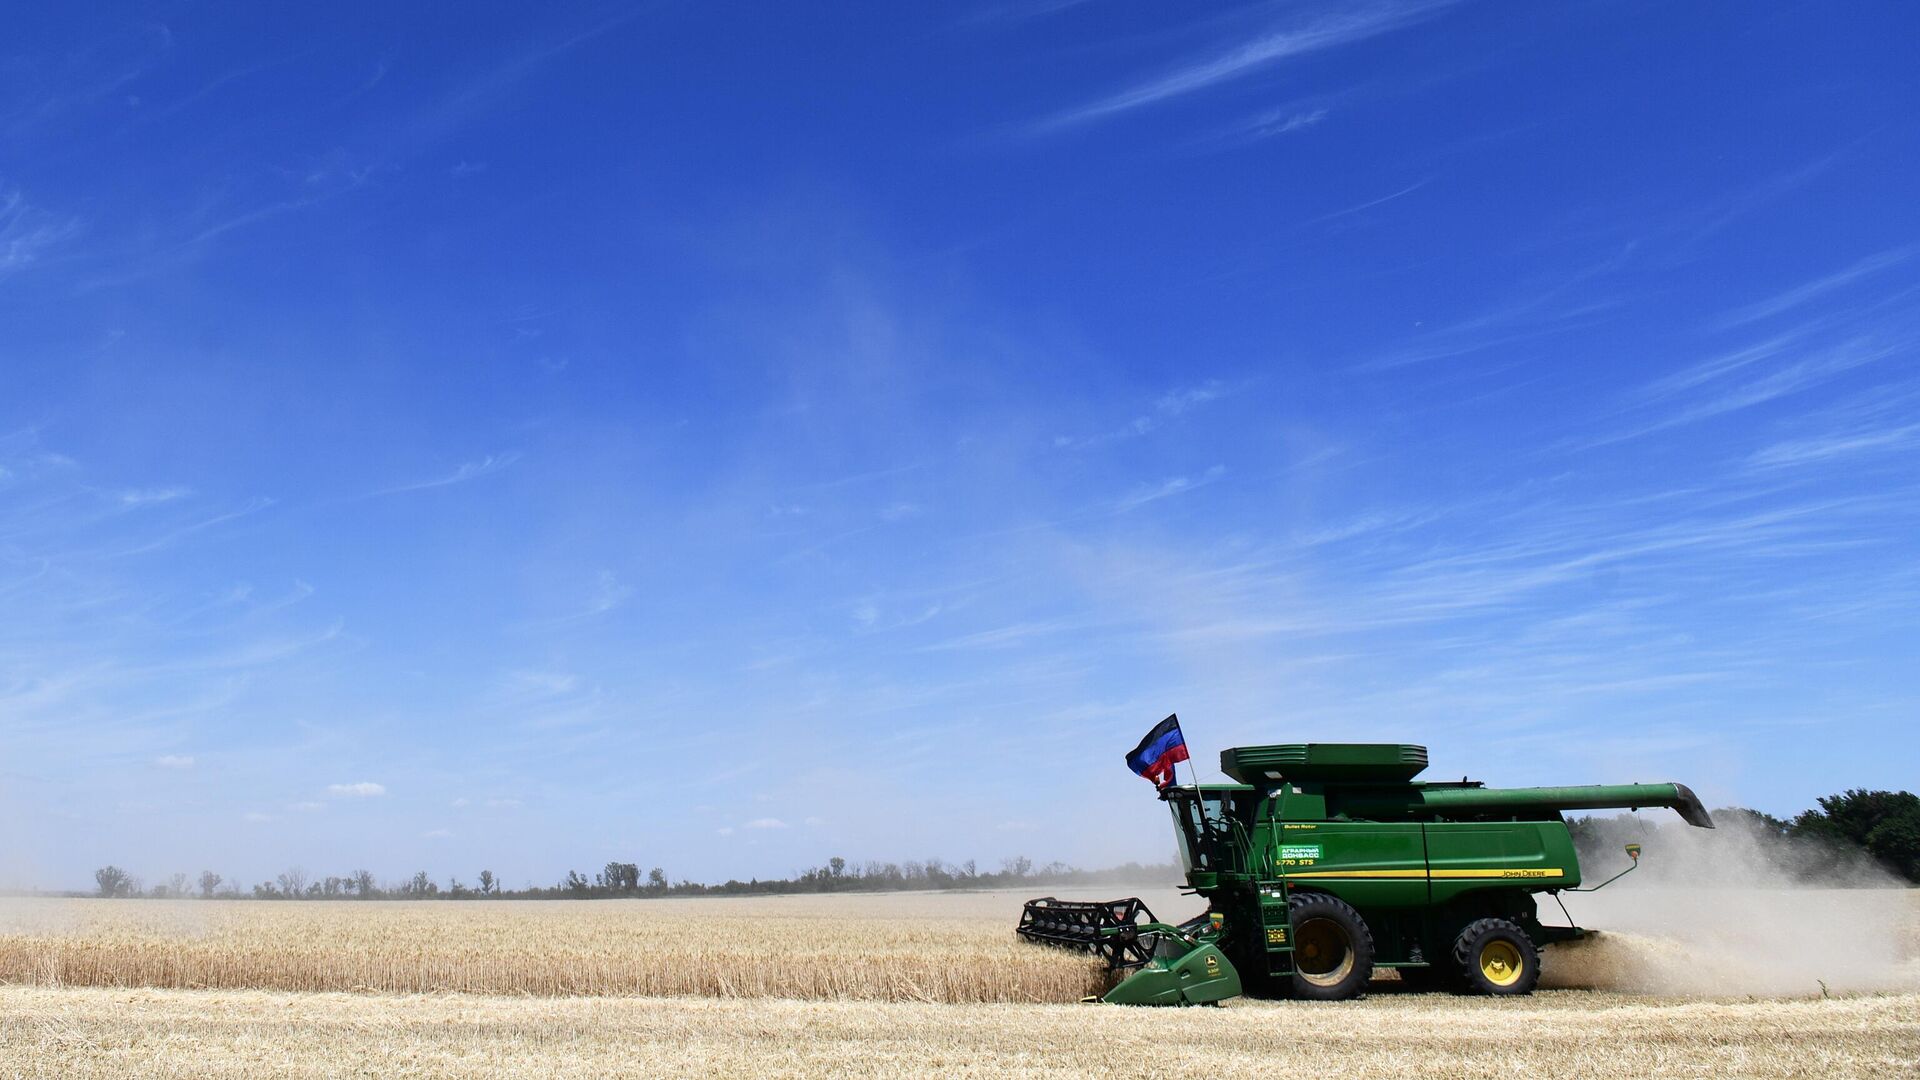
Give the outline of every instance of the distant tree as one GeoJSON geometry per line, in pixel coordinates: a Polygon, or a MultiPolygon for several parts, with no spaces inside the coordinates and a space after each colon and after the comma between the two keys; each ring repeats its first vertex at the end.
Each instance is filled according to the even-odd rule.
{"type": "Polygon", "coordinates": [[[667,878],[662,868],[654,867],[648,871],[648,890],[656,892],[664,892],[669,888],[667,878]]]}
{"type": "Polygon", "coordinates": [[[1877,825],[1868,838],[1868,848],[1876,857],[1912,882],[1920,884],[1920,813],[1906,812],[1889,818],[1877,825]]]}
{"type": "Polygon", "coordinates": [[[432,880],[425,870],[417,872],[402,888],[403,893],[414,899],[424,899],[438,894],[440,890],[437,884],[432,880]]]}
{"type": "Polygon", "coordinates": [[[1911,880],[1920,880],[1920,797],[1910,792],[1872,792],[1857,788],[1820,800],[1820,806],[1833,831],[1864,848],[1892,870],[1911,880]]]}
{"type": "Polygon", "coordinates": [[[1910,881],[1920,882],[1920,797],[1908,791],[1876,791],[1855,789],[1819,799],[1820,809],[1803,812],[1791,824],[1794,834],[1838,838],[1865,849],[1877,860],[1910,881]]]}
{"type": "Polygon", "coordinates": [[[210,870],[206,870],[201,873],[198,880],[201,896],[205,898],[211,898],[223,880],[222,876],[210,870]]]}
{"type": "Polygon", "coordinates": [[[638,888],[639,870],[637,864],[629,863],[609,862],[598,876],[599,884],[610,891],[617,892],[630,892],[638,888]]]}
{"type": "Polygon", "coordinates": [[[829,859],[828,867],[830,876],[837,879],[843,876],[846,866],[846,860],[842,857],[838,856],[834,856],[829,859]]]}
{"type": "Polygon", "coordinates": [[[489,870],[481,870],[478,875],[479,891],[483,896],[492,895],[496,892],[497,886],[493,873],[489,870]]]}
{"type": "Polygon", "coordinates": [[[376,891],[374,877],[369,870],[362,869],[354,872],[351,876],[352,885],[359,899],[370,899],[376,891]]]}
{"type": "Polygon", "coordinates": [[[591,883],[585,876],[575,870],[570,870],[563,884],[564,889],[577,896],[583,896],[588,893],[591,883]]]}
{"type": "Polygon", "coordinates": [[[297,867],[293,867],[275,876],[279,891],[289,898],[298,899],[306,892],[307,878],[304,870],[297,867]]]}
{"type": "Polygon", "coordinates": [[[174,873],[170,877],[166,887],[168,895],[175,897],[182,897],[187,895],[189,878],[186,873],[174,873]]]}
{"type": "Polygon", "coordinates": [[[130,895],[133,885],[132,878],[126,872],[115,866],[109,865],[94,871],[100,897],[121,897],[130,895]]]}

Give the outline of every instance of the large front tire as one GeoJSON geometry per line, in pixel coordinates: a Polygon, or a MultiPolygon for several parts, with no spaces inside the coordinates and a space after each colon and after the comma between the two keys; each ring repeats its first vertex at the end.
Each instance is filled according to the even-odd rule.
{"type": "Polygon", "coordinates": [[[1289,898],[1289,912],[1293,937],[1293,959],[1292,992],[1298,998],[1309,1000],[1344,1000],[1361,995],[1373,973],[1374,945],[1369,927],[1355,909],[1332,895],[1298,891],[1289,898]]]}
{"type": "Polygon", "coordinates": [[[1455,940],[1453,959],[1464,991],[1499,996],[1529,995],[1535,988],[1540,976],[1540,960],[1537,949],[1521,927],[1505,919],[1487,918],[1470,923],[1455,940]]]}

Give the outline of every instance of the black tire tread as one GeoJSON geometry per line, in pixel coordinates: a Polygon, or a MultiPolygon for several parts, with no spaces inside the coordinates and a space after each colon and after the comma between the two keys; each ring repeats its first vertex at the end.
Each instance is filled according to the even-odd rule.
{"type": "Polygon", "coordinates": [[[1333,914],[1351,922],[1354,931],[1351,944],[1354,955],[1354,972],[1340,985],[1331,989],[1305,983],[1296,976],[1291,981],[1294,996],[1315,1000],[1344,1000],[1363,996],[1373,972],[1375,948],[1371,930],[1358,911],[1344,901],[1330,894],[1313,892],[1294,892],[1289,898],[1289,920],[1295,927],[1315,914],[1316,910],[1333,914]]]}
{"type": "Polygon", "coordinates": [[[1520,996],[1532,993],[1540,978],[1541,962],[1539,951],[1523,928],[1510,920],[1499,918],[1483,918],[1469,923],[1456,938],[1452,951],[1453,966],[1458,987],[1468,992],[1496,996],[1520,996]],[[1505,934],[1520,944],[1524,963],[1521,979],[1511,987],[1493,987],[1480,976],[1475,954],[1487,937],[1496,932],[1505,934]]]}

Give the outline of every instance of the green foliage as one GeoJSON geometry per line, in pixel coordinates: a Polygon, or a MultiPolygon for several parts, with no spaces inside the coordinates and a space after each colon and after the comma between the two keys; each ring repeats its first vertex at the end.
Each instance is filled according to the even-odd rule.
{"type": "Polygon", "coordinates": [[[1913,882],[1920,883],[1920,797],[1910,792],[1873,791],[1851,788],[1844,793],[1820,798],[1820,812],[1808,811],[1795,820],[1796,830],[1804,821],[1809,832],[1837,838],[1864,849],[1889,869],[1913,882]]]}

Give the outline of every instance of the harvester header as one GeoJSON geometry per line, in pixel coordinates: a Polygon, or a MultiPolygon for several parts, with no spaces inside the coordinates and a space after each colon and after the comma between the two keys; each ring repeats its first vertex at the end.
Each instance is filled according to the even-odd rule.
{"type": "Polygon", "coordinates": [[[1579,927],[1541,923],[1535,895],[1586,891],[1563,811],[1603,808],[1671,807],[1690,825],[1711,829],[1713,821],[1691,789],[1677,783],[1491,789],[1476,781],[1418,781],[1428,762],[1426,747],[1408,744],[1296,743],[1235,747],[1221,754],[1221,770],[1236,783],[1163,785],[1159,796],[1170,806],[1188,889],[1207,899],[1207,912],[1178,926],[1155,922],[1141,901],[1067,902],[1051,898],[1029,903],[1018,932],[1032,940],[1098,951],[1116,968],[1134,971],[1105,1000],[1132,1003],[1210,1003],[1242,992],[1332,1000],[1359,995],[1377,968],[1396,969],[1407,984],[1495,994],[1529,993],[1539,977],[1541,947],[1585,936],[1579,927]]]}

